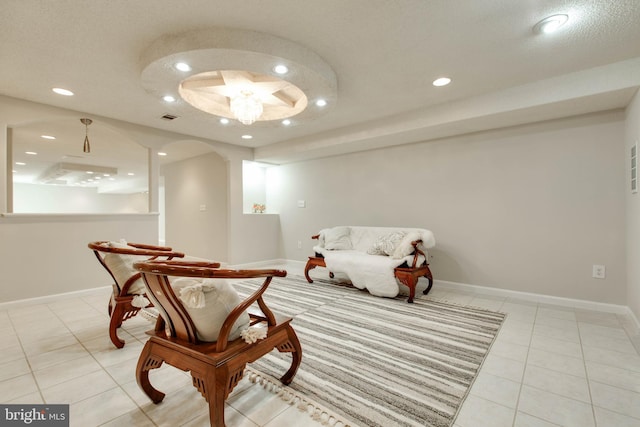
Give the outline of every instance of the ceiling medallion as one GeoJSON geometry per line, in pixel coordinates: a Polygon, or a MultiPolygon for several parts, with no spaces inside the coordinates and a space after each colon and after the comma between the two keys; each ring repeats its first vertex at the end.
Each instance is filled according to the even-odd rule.
{"type": "Polygon", "coordinates": [[[308,103],[305,93],[295,85],[278,77],[241,70],[222,70],[202,73],[190,76],[181,82],[179,86],[179,94],[187,102],[194,107],[213,115],[236,119],[247,126],[257,121],[281,120],[296,115],[305,110],[308,103]]]}
{"type": "Polygon", "coordinates": [[[146,91],[159,99],[167,95],[172,95],[185,101],[170,104],[171,113],[182,117],[204,114],[237,120],[242,123],[266,126],[280,126],[282,120],[295,116],[298,123],[313,119],[329,111],[337,102],[337,77],[329,65],[318,55],[295,42],[263,33],[227,28],[212,28],[175,35],[167,35],[157,40],[141,55],[142,68],[141,81],[146,91]],[[175,63],[186,63],[191,69],[187,71],[175,69],[175,63]],[[316,103],[320,98],[327,101],[326,107],[317,108],[316,103]],[[282,75],[283,65],[288,71],[282,75]]]}

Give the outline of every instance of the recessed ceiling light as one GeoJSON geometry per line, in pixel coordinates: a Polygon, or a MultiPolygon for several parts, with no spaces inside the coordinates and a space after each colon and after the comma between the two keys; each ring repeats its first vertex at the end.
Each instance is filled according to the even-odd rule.
{"type": "Polygon", "coordinates": [[[107,173],[103,174],[104,177],[110,177],[110,174],[105,174],[107,173]]]}
{"type": "Polygon", "coordinates": [[[183,62],[179,62],[174,65],[175,68],[180,71],[185,72],[191,71],[191,66],[186,63],[183,62]]]}
{"type": "Polygon", "coordinates": [[[56,138],[56,137],[48,135],[41,135],[41,138],[51,140],[55,140],[56,138]]]}
{"type": "Polygon", "coordinates": [[[111,177],[109,178],[108,179],[108,180],[113,181],[115,181],[115,178],[111,177]]]}
{"type": "Polygon", "coordinates": [[[167,102],[171,103],[176,101],[176,98],[170,95],[165,95],[163,98],[164,101],[167,102]]]}
{"type": "Polygon", "coordinates": [[[433,81],[432,85],[439,87],[447,85],[451,82],[451,79],[446,77],[442,77],[433,81]]]}
{"type": "Polygon", "coordinates": [[[557,14],[545,18],[537,23],[533,28],[534,33],[541,34],[548,34],[554,32],[567,22],[569,17],[565,14],[557,14]]]}
{"type": "Polygon", "coordinates": [[[167,156],[167,153],[165,152],[158,152],[158,156],[167,156]]]}
{"type": "Polygon", "coordinates": [[[127,173],[128,176],[134,176],[135,174],[131,172],[127,173]]]}
{"type": "Polygon", "coordinates": [[[91,171],[86,171],[87,174],[92,174],[95,172],[91,171]]]}
{"type": "Polygon", "coordinates": [[[282,121],[282,123],[284,126],[288,126],[291,125],[291,120],[287,119],[286,119],[282,121]]]}
{"type": "Polygon", "coordinates": [[[25,154],[30,155],[37,155],[37,152],[30,151],[26,151],[28,152],[25,152],[25,154]]]}
{"type": "Polygon", "coordinates": [[[246,135],[242,135],[241,138],[244,139],[252,139],[253,137],[252,135],[244,134],[246,135]]]}
{"type": "Polygon", "coordinates": [[[14,164],[21,166],[23,166],[27,164],[23,162],[22,162],[17,162],[14,164]]]}
{"type": "Polygon", "coordinates": [[[226,118],[221,118],[219,121],[220,123],[225,125],[228,124],[229,124],[230,120],[226,118]]]}
{"type": "Polygon", "coordinates": [[[68,96],[72,96],[75,94],[71,91],[63,88],[55,88],[51,89],[56,93],[61,95],[68,96]]]}
{"type": "Polygon", "coordinates": [[[315,104],[319,107],[323,107],[327,105],[327,101],[323,99],[318,99],[315,104]]]}
{"type": "Polygon", "coordinates": [[[287,66],[282,64],[278,64],[280,65],[276,65],[273,69],[277,74],[286,74],[289,70],[287,66]]]}

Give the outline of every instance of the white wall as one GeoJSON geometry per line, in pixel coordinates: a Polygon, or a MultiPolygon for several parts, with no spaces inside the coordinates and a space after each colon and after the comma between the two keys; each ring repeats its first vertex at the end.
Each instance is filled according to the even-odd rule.
{"type": "Polygon", "coordinates": [[[636,318],[640,318],[640,193],[631,193],[630,188],[630,166],[629,155],[632,144],[637,143],[640,150],[640,91],[635,96],[626,113],[625,141],[626,203],[626,213],[627,243],[626,247],[627,271],[627,304],[635,314],[636,318]]]}
{"type": "Polygon", "coordinates": [[[20,183],[14,183],[13,212],[18,213],[148,213],[148,197],[146,193],[121,194],[98,193],[96,188],[90,188],[20,183]]]}
{"type": "Polygon", "coordinates": [[[227,167],[225,160],[215,153],[208,154],[169,164],[162,167],[161,172],[164,177],[165,191],[165,233],[167,245],[193,256],[220,261],[227,261],[227,234],[228,190],[227,167]]]}
{"type": "MultiPolygon", "coordinates": [[[[243,196],[243,159],[235,157],[230,159],[228,163],[229,181],[229,226],[228,230],[229,240],[229,264],[243,264],[257,261],[270,260],[281,258],[284,252],[282,246],[279,216],[270,214],[243,214],[243,207],[244,203],[243,196]]],[[[267,210],[273,212],[278,212],[271,204],[267,195],[267,210]]],[[[269,170],[279,168],[269,168],[269,170]]]]}
{"type": "Polygon", "coordinates": [[[157,242],[157,215],[151,214],[127,215],[14,215],[0,217],[0,269],[2,273],[0,291],[0,302],[5,302],[94,288],[111,285],[112,280],[87,246],[89,242],[97,240],[117,240],[124,238],[132,242],[157,242]]]}
{"type": "Polygon", "coordinates": [[[280,166],[276,190],[270,189],[267,199],[280,213],[285,258],[303,260],[312,253],[310,236],[322,228],[338,225],[369,225],[431,228],[438,243],[433,251],[432,269],[436,279],[549,295],[626,305],[625,215],[624,140],[624,114],[618,111],[476,134],[468,136],[315,160],[280,166]],[[592,278],[592,264],[604,264],[608,270],[606,280],[592,278]],[[297,208],[297,200],[306,200],[306,208],[297,208]],[[303,250],[296,249],[298,240],[303,240],[303,250]]]}

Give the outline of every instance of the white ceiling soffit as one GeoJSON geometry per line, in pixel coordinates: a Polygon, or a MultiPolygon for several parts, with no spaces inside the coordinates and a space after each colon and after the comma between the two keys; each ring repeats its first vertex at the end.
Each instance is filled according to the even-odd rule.
{"type": "Polygon", "coordinates": [[[427,141],[459,135],[603,111],[618,109],[626,107],[640,86],[640,58],[535,82],[485,95],[453,102],[357,126],[338,129],[323,134],[315,135],[313,139],[288,141],[254,149],[256,161],[276,163],[285,163],[418,142],[427,141]]]}

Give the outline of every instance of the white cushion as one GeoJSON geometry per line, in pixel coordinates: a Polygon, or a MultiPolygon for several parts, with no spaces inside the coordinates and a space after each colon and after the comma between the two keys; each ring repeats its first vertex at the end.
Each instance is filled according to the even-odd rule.
{"type": "Polygon", "coordinates": [[[330,250],[348,250],[352,249],[352,244],[350,238],[350,227],[344,226],[340,226],[325,230],[324,235],[325,244],[324,245],[325,249],[330,250]]]}
{"type": "Polygon", "coordinates": [[[424,252],[428,249],[435,246],[435,239],[432,232],[430,230],[418,229],[416,230],[406,230],[408,231],[401,241],[397,244],[394,252],[392,256],[397,259],[402,258],[413,253],[414,249],[412,242],[418,240],[422,240],[422,243],[417,246],[424,252]]]}
{"type": "Polygon", "coordinates": [[[393,255],[395,251],[398,244],[400,243],[407,233],[403,231],[395,231],[388,234],[383,235],[378,238],[371,247],[368,248],[367,253],[373,255],[385,255],[389,256],[393,255]]]}
{"type": "MultiPolygon", "coordinates": [[[[116,280],[118,287],[121,289],[129,278],[138,272],[133,267],[134,262],[147,260],[148,256],[140,256],[107,252],[104,257],[104,261],[116,280]]],[[[141,294],[145,293],[145,286],[142,278],[139,278],[129,287],[128,294],[141,294]]],[[[108,247],[133,249],[133,247],[129,246],[125,243],[119,242],[107,242],[108,247]]]]}
{"type": "MultiPolygon", "coordinates": [[[[241,301],[236,291],[225,279],[202,279],[181,277],[170,281],[174,291],[180,298],[186,310],[193,321],[198,339],[207,342],[217,342],[220,330],[227,316],[241,301]]],[[[238,339],[242,330],[248,328],[250,320],[249,315],[245,312],[235,322],[229,335],[229,340],[238,339]]]]}

